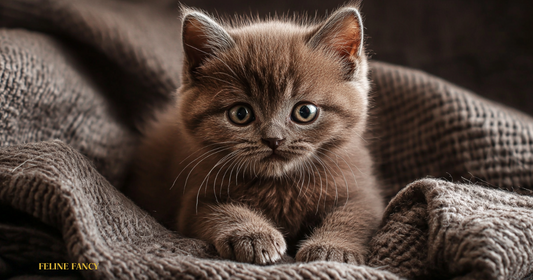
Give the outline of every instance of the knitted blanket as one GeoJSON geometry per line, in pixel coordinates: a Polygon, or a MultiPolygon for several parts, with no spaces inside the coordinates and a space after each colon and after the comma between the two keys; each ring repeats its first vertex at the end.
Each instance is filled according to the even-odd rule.
{"type": "Polygon", "coordinates": [[[139,138],[136,125],[155,108],[169,99],[179,84],[181,54],[179,36],[180,23],[177,4],[164,1],[26,0],[3,0],[0,4],[0,170],[0,278],[75,279],[158,279],[162,278],[215,279],[227,278],[260,279],[533,279],[533,119],[521,113],[494,103],[423,72],[378,62],[372,63],[373,99],[372,128],[377,136],[371,140],[379,173],[390,200],[381,227],[371,241],[367,265],[359,266],[333,262],[289,263],[267,266],[250,265],[219,259],[211,245],[199,240],[185,238],[163,227],[120,192],[126,178],[132,152],[139,138]],[[97,264],[97,269],[74,269],[73,264],[97,264]],[[58,264],[67,263],[69,269],[56,268],[58,264]]]}

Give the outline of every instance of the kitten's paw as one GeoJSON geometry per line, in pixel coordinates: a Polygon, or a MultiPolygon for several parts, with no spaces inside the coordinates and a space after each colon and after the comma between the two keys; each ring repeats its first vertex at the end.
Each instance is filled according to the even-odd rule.
{"type": "Polygon", "coordinates": [[[329,240],[325,240],[322,242],[315,242],[311,241],[305,242],[296,254],[296,261],[300,262],[323,261],[333,261],[351,264],[365,264],[365,251],[343,244],[345,242],[337,242],[329,240]]]}
{"type": "Polygon", "coordinates": [[[273,264],[282,260],[282,257],[286,250],[286,244],[283,236],[276,228],[259,228],[261,229],[249,230],[244,229],[236,230],[218,239],[214,244],[217,250],[222,257],[228,259],[233,259],[240,262],[259,264],[263,265],[268,264],[273,264]]]}

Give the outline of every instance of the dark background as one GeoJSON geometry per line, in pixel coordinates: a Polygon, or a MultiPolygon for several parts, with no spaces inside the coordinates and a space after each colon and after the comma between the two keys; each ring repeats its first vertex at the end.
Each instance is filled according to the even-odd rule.
{"type": "MultiPolygon", "coordinates": [[[[486,97],[503,103],[533,115],[533,92],[532,88],[533,74],[533,1],[455,0],[364,0],[361,10],[365,19],[368,49],[373,59],[402,65],[420,69],[443,78],[486,97]]],[[[303,1],[293,0],[285,1],[279,0],[257,1],[231,0],[222,1],[208,0],[181,0],[184,4],[220,14],[259,14],[263,16],[276,13],[299,12],[322,15],[343,4],[345,1],[335,0],[329,1],[313,0],[303,1]]]]}

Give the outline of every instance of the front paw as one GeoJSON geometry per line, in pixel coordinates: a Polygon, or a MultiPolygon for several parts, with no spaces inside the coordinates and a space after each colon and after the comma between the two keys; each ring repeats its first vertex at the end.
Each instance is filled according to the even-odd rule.
{"type": "Polygon", "coordinates": [[[276,228],[267,228],[263,227],[257,228],[252,227],[235,230],[227,234],[221,236],[216,240],[214,245],[219,253],[223,258],[236,260],[236,261],[263,265],[276,263],[281,260],[286,250],[286,244],[283,236],[276,228]]]}
{"type": "Polygon", "coordinates": [[[333,261],[351,264],[365,264],[365,259],[366,251],[363,249],[343,241],[341,240],[308,240],[301,246],[296,255],[296,261],[300,262],[323,261],[333,261]]]}

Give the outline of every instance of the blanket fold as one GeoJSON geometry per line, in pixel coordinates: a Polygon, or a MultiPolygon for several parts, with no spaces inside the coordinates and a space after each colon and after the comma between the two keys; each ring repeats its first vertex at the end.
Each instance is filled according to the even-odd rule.
{"type": "Polygon", "coordinates": [[[370,263],[375,266],[385,266],[388,270],[408,278],[428,279],[435,275],[445,278],[470,279],[520,279],[532,272],[533,242],[533,197],[517,195],[506,191],[490,189],[476,185],[457,184],[441,180],[423,179],[411,184],[397,194],[388,206],[384,215],[383,227],[373,239],[371,245],[373,249],[370,263]]]}
{"type": "Polygon", "coordinates": [[[423,72],[379,62],[372,62],[373,101],[372,124],[376,137],[370,141],[384,190],[391,199],[384,215],[381,229],[372,237],[367,266],[355,266],[332,262],[298,263],[258,266],[221,260],[211,246],[199,240],[185,238],[163,227],[119,191],[125,183],[132,153],[140,136],[136,129],[160,103],[171,100],[178,83],[181,66],[178,5],[170,1],[0,0],[0,68],[0,231],[0,279],[28,274],[49,277],[59,275],[38,269],[39,262],[98,263],[98,270],[69,273],[65,276],[93,279],[151,279],[170,278],[211,279],[215,278],[264,279],[520,279],[533,276],[533,119],[512,109],[499,105],[423,72]]]}

